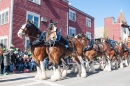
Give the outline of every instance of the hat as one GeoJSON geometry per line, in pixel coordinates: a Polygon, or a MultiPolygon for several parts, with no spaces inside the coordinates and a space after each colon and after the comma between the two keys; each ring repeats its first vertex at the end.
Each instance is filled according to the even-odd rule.
{"type": "Polygon", "coordinates": [[[14,48],[14,51],[16,51],[16,48],[14,48]]]}

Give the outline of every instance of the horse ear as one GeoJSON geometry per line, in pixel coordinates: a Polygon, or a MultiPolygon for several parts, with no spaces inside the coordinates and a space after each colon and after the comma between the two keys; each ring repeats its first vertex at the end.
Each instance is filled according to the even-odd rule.
{"type": "Polygon", "coordinates": [[[30,20],[28,18],[27,23],[30,23],[30,20]]]}
{"type": "Polygon", "coordinates": [[[33,21],[28,19],[27,22],[28,23],[33,23],[33,21]]]}

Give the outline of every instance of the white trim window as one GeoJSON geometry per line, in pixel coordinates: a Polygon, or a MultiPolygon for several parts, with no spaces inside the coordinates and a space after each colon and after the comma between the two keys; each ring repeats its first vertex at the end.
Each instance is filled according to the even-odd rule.
{"type": "Polygon", "coordinates": [[[1,11],[0,12],[0,25],[3,25],[8,23],[9,19],[9,8],[6,9],[1,11]]]}
{"type": "Polygon", "coordinates": [[[0,44],[4,45],[2,46],[6,48],[7,48],[8,44],[8,39],[7,38],[9,37],[5,36],[1,36],[0,39],[0,44]]]}
{"type": "Polygon", "coordinates": [[[27,11],[26,20],[30,20],[34,22],[32,23],[38,28],[40,28],[40,15],[33,12],[31,12],[27,11]]]}
{"type": "Polygon", "coordinates": [[[91,19],[90,18],[86,18],[86,26],[91,27],[91,19]]]}
{"type": "Polygon", "coordinates": [[[26,37],[25,40],[25,48],[27,49],[31,47],[30,44],[29,46],[30,41],[28,37],[26,37]]]}
{"type": "Polygon", "coordinates": [[[41,0],[28,0],[32,2],[40,5],[41,4],[41,0]]]}
{"type": "Polygon", "coordinates": [[[86,32],[86,36],[90,39],[91,39],[91,33],[90,32],[86,32]]]}
{"type": "Polygon", "coordinates": [[[69,37],[72,37],[76,35],[76,28],[72,27],[69,27],[69,35],[68,33],[69,37]]]}
{"type": "Polygon", "coordinates": [[[69,19],[73,21],[76,21],[76,12],[75,11],[69,10],[69,19]]]}

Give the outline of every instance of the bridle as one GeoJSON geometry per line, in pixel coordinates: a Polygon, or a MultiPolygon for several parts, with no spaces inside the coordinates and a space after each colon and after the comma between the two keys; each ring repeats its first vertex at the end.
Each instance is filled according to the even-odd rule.
{"type": "MultiPolygon", "coordinates": [[[[27,32],[30,28],[31,30],[30,26],[33,24],[27,23],[26,26],[26,31],[25,29],[21,29],[22,31],[22,33],[26,34],[23,36],[27,35],[27,32]]],[[[28,34],[28,37],[35,38],[36,38],[38,37],[30,36],[28,34]]],[[[39,32],[41,31],[37,29],[38,33],[39,32]]]]}
{"type": "MultiPolygon", "coordinates": [[[[26,35],[28,35],[28,37],[32,38],[37,39],[37,37],[31,36],[27,34],[27,31],[31,28],[29,27],[33,24],[27,23],[25,27],[26,27],[26,29],[22,29],[21,27],[22,32],[22,36],[23,42],[22,40],[24,46],[25,44],[25,40],[24,40],[26,35]]],[[[39,30],[36,31],[41,32],[39,30]]]]}

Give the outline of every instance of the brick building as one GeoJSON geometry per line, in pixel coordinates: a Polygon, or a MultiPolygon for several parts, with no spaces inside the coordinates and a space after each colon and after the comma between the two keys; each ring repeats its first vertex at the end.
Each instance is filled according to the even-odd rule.
{"type": "Polygon", "coordinates": [[[106,32],[106,35],[111,39],[118,41],[120,37],[123,41],[127,40],[127,39],[130,34],[128,28],[120,26],[122,25],[122,22],[128,23],[127,22],[125,18],[122,10],[121,10],[117,19],[117,21],[116,23],[114,17],[109,17],[104,19],[104,32],[106,32]]]}
{"type": "Polygon", "coordinates": [[[33,21],[36,26],[42,31],[46,30],[47,27],[50,19],[52,19],[58,23],[57,25],[60,30],[61,30],[61,34],[64,36],[68,36],[66,35],[72,36],[73,32],[76,36],[76,34],[84,32],[90,39],[94,34],[94,17],[83,12],[74,7],[69,5],[67,0],[0,0],[0,43],[2,43],[7,47],[9,48],[12,43],[15,47],[22,48],[26,48],[28,47],[29,39],[25,37],[25,41],[17,37],[17,33],[20,28],[28,19],[33,21]]]}

